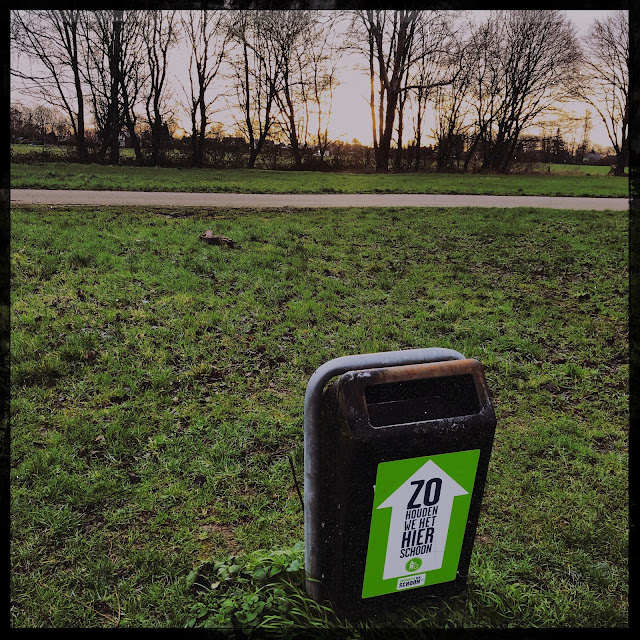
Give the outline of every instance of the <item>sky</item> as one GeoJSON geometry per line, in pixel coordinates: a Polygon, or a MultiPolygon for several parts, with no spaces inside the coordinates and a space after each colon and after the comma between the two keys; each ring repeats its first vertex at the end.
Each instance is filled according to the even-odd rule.
{"type": "MultiPolygon", "coordinates": [[[[354,55],[344,56],[340,76],[341,82],[334,92],[332,111],[332,120],[330,124],[330,138],[351,142],[354,138],[365,144],[372,144],[371,123],[368,96],[369,89],[367,73],[350,68],[355,64],[354,55]]],[[[174,51],[169,71],[173,81],[175,96],[184,98],[184,93],[180,86],[185,84],[187,79],[185,73],[188,63],[188,53],[183,49],[174,51]]],[[[576,26],[579,37],[584,37],[594,20],[604,18],[610,12],[606,10],[573,10],[564,12],[576,26]]],[[[594,125],[590,135],[591,142],[604,147],[611,146],[603,124],[598,125],[598,115],[593,113],[592,121],[594,125]]],[[[222,122],[224,126],[233,129],[232,110],[229,106],[225,107],[223,101],[218,101],[219,109],[213,119],[222,122]]],[[[585,115],[586,105],[575,103],[568,108],[577,118],[585,115]]],[[[16,87],[12,86],[12,100],[18,101],[21,97],[16,87]]],[[[433,120],[427,119],[422,131],[429,132],[433,124],[433,120]]],[[[464,13],[476,14],[479,18],[489,12],[476,10],[464,13]]],[[[188,118],[182,116],[180,120],[184,127],[188,127],[188,118]]],[[[406,137],[410,137],[410,125],[404,125],[408,127],[406,137]]],[[[426,139],[425,144],[431,144],[433,140],[426,139]]]]}

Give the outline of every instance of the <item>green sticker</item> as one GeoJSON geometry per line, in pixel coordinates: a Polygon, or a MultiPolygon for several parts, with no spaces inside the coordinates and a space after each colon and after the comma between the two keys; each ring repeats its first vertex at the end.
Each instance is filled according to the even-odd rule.
{"type": "Polygon", "coordinates": [[[362,594],[364,598],[451,581],[456,577],[480,452],[473,450],[386,462],[378,465],[362,594]]]}

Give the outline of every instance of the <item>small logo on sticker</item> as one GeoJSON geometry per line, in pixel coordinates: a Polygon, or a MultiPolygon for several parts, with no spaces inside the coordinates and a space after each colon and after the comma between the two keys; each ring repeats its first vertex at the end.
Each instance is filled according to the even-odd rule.
{"type": "Polygon", "coordinates": [[[407,571],[412,572],[418,570],[422,565],[422,560],[418,557],[414,558],[413,558],[406,563],[405,568],[407,571]]]}

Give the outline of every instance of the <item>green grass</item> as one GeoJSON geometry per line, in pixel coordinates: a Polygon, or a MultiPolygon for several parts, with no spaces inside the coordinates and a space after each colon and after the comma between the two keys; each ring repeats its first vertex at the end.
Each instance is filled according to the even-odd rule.
{"type": "Polygon", "coordinates": [[[15,627],[169,627],[196,626],[329,627],[343,624],[328,608],[309,602],[301,591],[303,516],[288,461],[291,456],[299,483],[303,480],[303,396],[309,377],[320,364],[340,355],[432,346],[451,348],[482,361],[493,394],[498,424],[467,588],[461,595],[367,622],[412,628],[469,627],[622,627],[628,623],[628,449],[627,216],[619,213],[515,209],[362,209],[303,212],[227,211],[163,214],[144,209],[19,207],[12,210],[12,271],[11,624],[15,627]],[[209,246],[197,239],[206,228],[233,238],[238,248],[209,246]]]}
{"type": "MultiPolygon", "coordinates": [[[[547,164],[539,164],[540,171],[549,171],[549,167],[551,173],[562,174],[587,175],[599,175],[603,176],[609,174],[611,168],[609,166],[587,165],[555,164],[551,163],[547,164]]],[[[625,167],[625,173],[628,174],[629,168],[625,167]]]]}
{"type": "Polygon", "coordinates": [[[380,175],[372,174],[338,173],[236,169],[217,170],[209,169],[183,169],[117,166],[85,165],[68,163],[42,163],[38,164],[13,164],[11,168],[11,188],[17,188],[205,192],[270,193],[407,193],[608,197],[629,197],[629,178],[579,173],[575,175],[538,173],[534,174],[501,175],[413,173],[380,175]]]}

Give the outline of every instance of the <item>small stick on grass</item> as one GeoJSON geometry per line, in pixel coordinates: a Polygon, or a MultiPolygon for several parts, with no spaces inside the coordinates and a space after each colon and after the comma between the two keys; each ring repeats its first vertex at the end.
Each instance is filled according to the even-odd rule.
{"type": "Polygon", "coordinates": [[[114,628],[118,627],[119,623],[121,619],[121,609],[119,597],[116,585],[114,585],[114,588],[117,601],[118,609],[118,616],[114,626],[114,628]]]}
{"type": "Polygon", "coordinates": [[[302,510],[304,511],[304,502],[296,477],[294,466],[292,459],[291,454],[287,454],[293,477],[295,487],[298,494],[302,510]]]}

